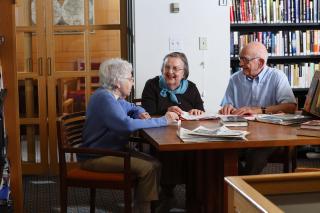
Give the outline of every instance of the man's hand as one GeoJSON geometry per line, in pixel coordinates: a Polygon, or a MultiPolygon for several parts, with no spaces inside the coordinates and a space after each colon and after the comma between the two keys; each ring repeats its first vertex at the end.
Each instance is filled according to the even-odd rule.
{"type": "Polygon", "coordinates": [[[151,118],[151,117],[148,112],[142,112],[144,113],[140,113],[139,116],[140,119],[147,119],[151,118]]]}
{"type": "Polygon", "coordinates": [[[228,115],[233,114],[233,112],[237,109],[232,106],[233,105],[228,104],[226,105],[224,105],[219,111],[220,114],[224,115],[228,115]]]}
{"type": "Polygon", "coordinates": [[[182,108],[181,110],[178,106],[172,106],[170,107],[169,107],[167,111],[169,112],[173,112],[177,114],[177,115],[181,115],[183,111],[182,112],[182,108]]]}
{"type": "Polygon", "coordinates": [[[237,115],[250,115],[257,114],[261,113],[261,108],[259,107],[242,107],[238,109],[237,109],[232,112],[232,114],[237,115]]]}
{"type": "Polygon", "coordinates": [[[179,115],[178,115],[174,112],[167,112],[165,115],[165,117],[167,121],[168,125],[169,124],[173,123],[179,120],[179,115]]]}
{"type": "Polygon", "coordinates": [[[195,109],[191,109],[188,113],[191,115],[200,115],[204,113],[202,110],[195,109]]]}

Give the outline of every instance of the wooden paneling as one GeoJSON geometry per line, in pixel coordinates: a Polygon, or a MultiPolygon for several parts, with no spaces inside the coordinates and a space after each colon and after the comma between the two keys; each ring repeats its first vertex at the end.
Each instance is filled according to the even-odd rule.
{"type": "Polygon", "coordinates": [[[17,79],[15,61],[15,28],[14,5],[11,0],[0,0],[0,6],[1,10],[0,17],[0,32],[6,39],[4,44],[0,46],[0,57],[3,73],[4,86],[7,88],[8,92],[4,105],[5,124],[8,138],[8,147],[7,152],[10,163],[10,179],[12,195],[14,202],[14,212],[20,213],[23,209],[23,202],[21,164],[20,150],[19,135],[20,135],[18,121],[18,102],[17,79]]]}
{"type": "MultiPolygon", "coordinates": [[[[55,50],[56,70],[59,71],[76,70],[76,64],[79,59],[84,59],[84,38],[82,34],[74,35],[63,34],[59,35],[55,35],[55,50]]],[[[114,57],[120,57],[120,35],[119,31],[102,31],[98,30],[90,34],[90,52],[92,60],[97,59],[104,59],[114,57]]]]}
{"type": "Polygon", "coordinates": [[[105,24],[120,24],[120,0],[95,0],[94,3],[94,13],[95,15],[94,20],[94,24],[98,25],[105,24]]]}

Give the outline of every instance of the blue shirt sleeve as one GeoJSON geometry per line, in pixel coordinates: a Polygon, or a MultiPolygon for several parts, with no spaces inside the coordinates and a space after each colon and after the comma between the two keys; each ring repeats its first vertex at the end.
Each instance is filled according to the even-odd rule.
{"type": "Polygon", "coordinates": [[[108,128],[116,132],[123,133],[129,133],[137,130],[143,128],[147,128],[158,127],[167,125],[167,121],[165,117],[146,119],[134,119],[126,114],[131,110],[130,106],[133,106],[128,102],[122,104],[122,100],[118,101],[114,99],[111,95],[107,96],[107,97],[100,99],[100,106],[109,106],[107,107],[103,107],[101,112],[101,118],[104,125],[108,128]]]}
{"type": "Polygon", "coordinates": [[[139,115],[144,112],[145,112],[145,109],[141,107],[136,105],[133,103],[131,103],[123,99],[120,99],[118,102],[120,103],[122,107],[125,111],[127,114],[128,115],[133,118],[139,118],[139,115]]]}
{"type": "Polygon", "coordinates": [[[230,78],[229,83],[224,96],[222,101],[221,102],[220,106],[222,107],[228,104],[232,105],[233,107],[234,105],[235,96],[234,91],[234,83],[232,82],[232,78],[230,78]]]}
{"type": "Polygon", "coordinates": [[[296,103],[296,100],[287,78],[285,74],[281,72],[280,76],[278,84],[277,83],[276,96],[277,104],[284,103],[296,103]]]}

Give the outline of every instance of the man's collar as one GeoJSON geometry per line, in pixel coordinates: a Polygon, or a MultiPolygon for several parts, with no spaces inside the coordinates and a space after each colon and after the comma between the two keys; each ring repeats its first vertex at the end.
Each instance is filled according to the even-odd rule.
{"type": "Polygon", "coordinates": [[[259,74],[254,78],[253,78],[249,76],[245,76],[247,75],[243,74],[245,79],[251,82],[256,79],[259,83],[263,78],[265,75],[267,71],[267,68],[269,67],[265,66],[259,74]]]}

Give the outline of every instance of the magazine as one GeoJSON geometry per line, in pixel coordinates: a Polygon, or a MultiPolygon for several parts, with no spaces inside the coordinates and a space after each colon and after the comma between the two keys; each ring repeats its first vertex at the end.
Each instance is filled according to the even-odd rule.
{"type": "Polygon", "coordinates": [[[248,126],[248,122],[247,119],[241,116],[227,115],[229,116],[220,116],[221,122],[224,126],[248,126]]]}
{"type": "Polygon", "coordinates": [[[277,124],[284,125],[289,125],[302,123],[304,122],[312,119],[312,117],[310,116],[295,114],[289,114],[281,113],[279,114],[260,114],[256,116],[256,120],[261,122],[277,124]]]}
{"type": "Polygon", "coordinates": [[[300,128],[303,129],[309,129],[320,130],[320,120],[312,120],[305,122],[301,124],[300,128]]]}
{"type": "Polygon", "coordinates": [[[201,126],[199,126],[199,127],[193,130],[189,130],[181,127],[179,128],[177,133],[180,138],[181,138],[183,142],[198,142],[219,141],[231,141],[246,140],[245,136],[249,134],[250,133],[246,131],[236,130],[232,130],[224,126],[219,127],[214,129],[209,129],[205,127],[201,126]]]}

